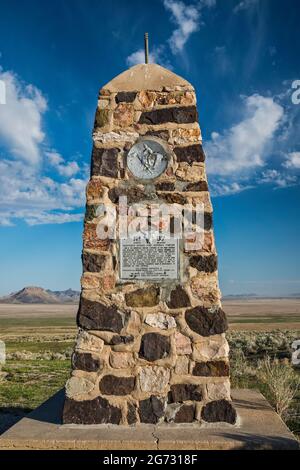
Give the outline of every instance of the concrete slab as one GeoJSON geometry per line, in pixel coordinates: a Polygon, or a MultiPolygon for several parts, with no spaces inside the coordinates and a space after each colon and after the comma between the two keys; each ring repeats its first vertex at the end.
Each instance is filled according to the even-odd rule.
{"type": "Polygon", "coordinates": [[[63,390],[59,392],[42,405],[0,436],[0,449],[86,449],[109,450],[220,450],[243,449],[299,449],[298,442],[283,422],[260,393],[252,390],[233,390],[232,395],[239,417],[239,423],[234,426],[224,423],[216,425],[211,423],[203,426],[193,424],[153,425],[141,425],[129,427],[112,425],[92,425],[86,426],[61,424],[61,414],[64,396],[63,390]]]}
{"type": "Polygon", "coordinates": [[[191,87],[191,84],[181,77],[157,64],[138,64],[126,70],[102,87],[110,92],[125,91],[139,91],[144,90],[161,91],[165,88],[168,87],[172,88],[176,86],[191,87]]]}

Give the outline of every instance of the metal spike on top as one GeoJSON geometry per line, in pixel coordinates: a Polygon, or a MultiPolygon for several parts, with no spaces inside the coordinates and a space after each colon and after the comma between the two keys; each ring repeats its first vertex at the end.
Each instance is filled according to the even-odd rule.
{"type": "Polygon", "coordinates": [[[145,54],[145,63],[148,64],[149,62],[149,46],[148,37],[148,33],[145,33],[144,38],[145,54]]]}

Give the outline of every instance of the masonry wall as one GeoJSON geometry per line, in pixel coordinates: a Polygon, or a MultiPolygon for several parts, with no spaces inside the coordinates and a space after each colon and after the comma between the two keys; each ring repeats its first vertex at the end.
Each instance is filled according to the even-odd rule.
{"type": "Polygon", "coordinates": [[[237,415],[231,404],[228,356],[229,349],[225,336],[227,321],[221,306],[218,282],[217,259],[212,222],[212,210],[205,170],[205,162],[194,91],[191,86],[178,86],[160,91],[147,91],[113,92],[104,88],[100,93],[94,128],[91,176],[86,192],[87,202],[84,226],[82,263],[83,267],[81,300],[77,320],[79,329],[72,361],[72,374],[66,385],[66,398],[63,418],[65,423],[104,423],[125,424],[169,422],[179,423],[224,421],[234,423],[237,415]],[[179,281],[148,282],[119,280],[118,240],[101,240],[96,236],[97,207],[105,202],[117,206],[120,195],[126,195],[129,203],[148,201],[162,202],[180,207],[185,204],[203,203],[205,208],[204,227],[206,233],[201,251],[186,251],[182,243],[180,250],[180,277],[179,281]],[[126,167],[126,153],[141,135],[159,138],[169,147],[171,158],[166,172],[153,181],[138,183],[129,173],[126,167]]]}

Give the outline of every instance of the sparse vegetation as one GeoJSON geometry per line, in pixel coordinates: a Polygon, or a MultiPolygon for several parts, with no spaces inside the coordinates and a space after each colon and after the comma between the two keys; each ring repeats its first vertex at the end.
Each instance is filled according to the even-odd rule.
{"type": "MultiPolygon", "coordinates": [[[[0,318],[1,338],[6,343],[7,361],[2,369],[0,389],[0,434],[22,416],[35,408],[58,390],[64,386],[70,371],[70,358],[77,329],[74,316],[68,311],[67,316],[49,316],[41,318],[35,310],[33,317],[14,318],[14,315],[0,318]]],[[[300,391],[297,385],[300,376],[300,372],[290,366],[291,345],[294,340],[300,338],[300,329],[289,329],[288,322],[283,330],[261,331],[261,322],[257,332],[255,324],[250,331],[230,330],[227,335],[230,346],[231,364],[231,379],[233,388],[254,388],[260,390],[286,422],[292,431],[300,435],[300,391]]]]}

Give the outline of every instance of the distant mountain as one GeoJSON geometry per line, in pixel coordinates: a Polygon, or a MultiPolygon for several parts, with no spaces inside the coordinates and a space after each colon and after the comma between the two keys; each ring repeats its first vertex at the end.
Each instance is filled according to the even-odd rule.
{"type": "Polygon", "coordinates": [[[79,302],[80,292],[73,290],[70,288],[64,291],[55,291],[47,290],[47,291],[50,295],[54,295],[61,303],[75,303],[79,302]]]}
{"type": "Polygon", "coordinates": [[[37,304],[39,303],[44,304],[73,303],[78,303],[79,299],[80,293],[71,289],[68,289],[64,291],[53,291],[44,289],[40,287],[33,286],[29,286],[24,288],[21,290],[0,298],[0,303],[14,303],[37,304]]]}

